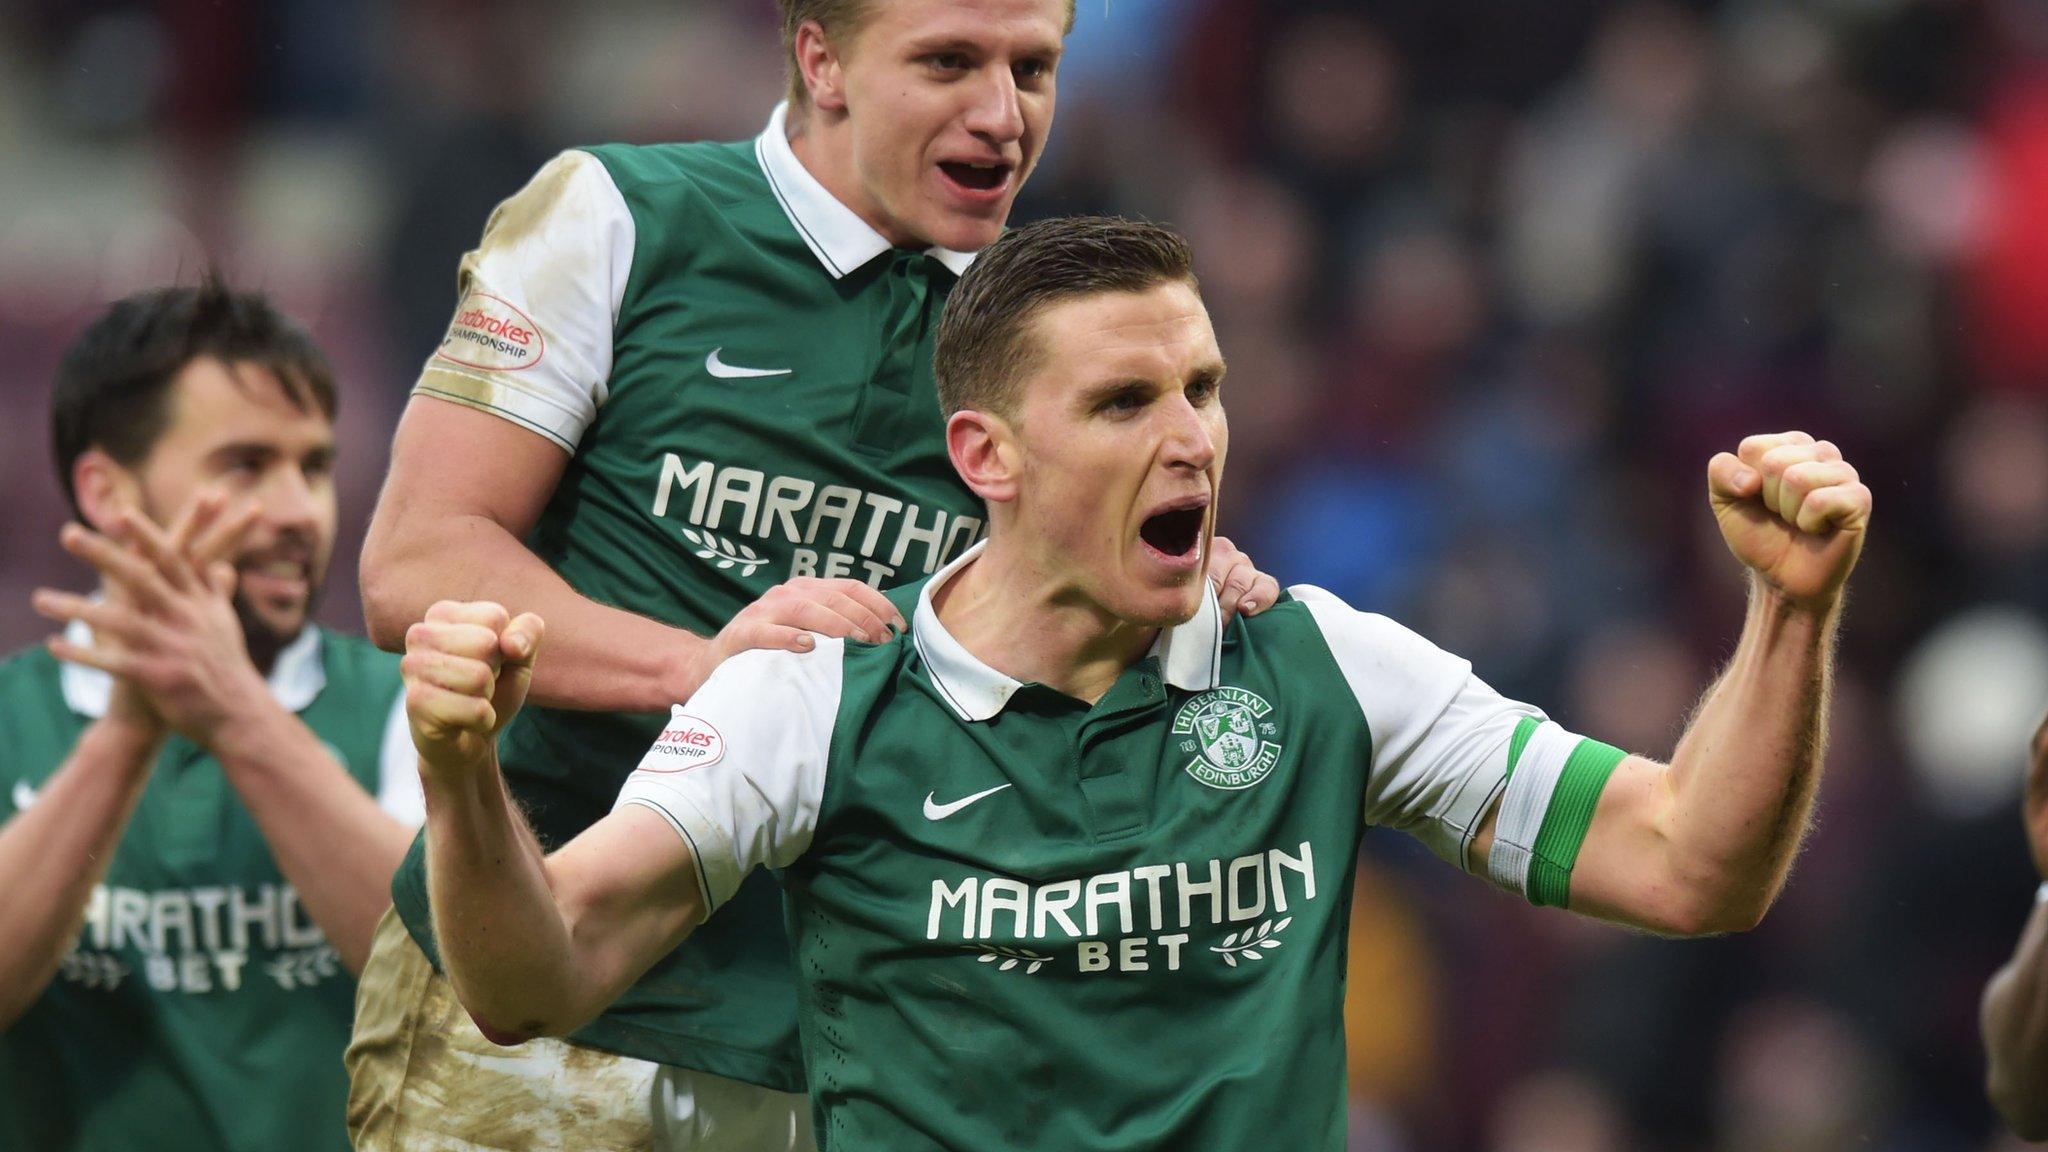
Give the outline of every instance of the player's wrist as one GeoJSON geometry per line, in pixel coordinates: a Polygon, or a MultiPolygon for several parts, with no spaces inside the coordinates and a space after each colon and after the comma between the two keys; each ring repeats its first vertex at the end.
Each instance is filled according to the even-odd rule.
{"type": "Polygon", "coordinates": [[[658,706],[665,709],[672,704],[687,702],[703,684],[719,661],[714,637],[702,637],[679,629],[680,641],[674,649],[661,680],[661,692],[664,698],[658,706]]]}
{"type": "Polygon", "coordinates": [[[1752,569],[1750,573],[1751,602],[1768,618],[1808,622],[1824,625],[1831,624],[1839,613],[1843,600],[1844,586],[1840,584],[1819,592],[1802,594],[1791,591],[1776,583],[1761,571],[1752,569]]]}
{"type": "Polygon", "coordinates": [[[89,728],[89,736],[106,751],[121,759],[136,761],[145,767],[151,761],[169,735],[168,726],[152,711],[132,699],[124,705],[118,688],[108,710],[89,728]]]}

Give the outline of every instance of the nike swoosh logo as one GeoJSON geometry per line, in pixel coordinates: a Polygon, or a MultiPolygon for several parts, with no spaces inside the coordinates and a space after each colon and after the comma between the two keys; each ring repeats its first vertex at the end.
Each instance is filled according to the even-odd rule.
{"type": "Polygon", "coordinates": [[[928,793],[923,806],[923,813],[928,820],[937,821],[942,820],[989,796],[1008,788],[1013,785],[1005,783],[943,805],[935,802],[935,793],[928,793]]]}
{"type": "Polygon", "coordinates": [[[12,791],[12,800],[14,808],[18,811],[24,810],[31,806],[37,798],[37,792],[25,781],[17,781],[14,785],[12,791]]]}
{"type": "Polygon", "coordinates": [[[794,369],[765,369],[734,366],[726,363],[721,359],[722,347],[713,350],[707,357],[705,363],[706,369],[713,377],[726,379],[771,377],[791,374],[794,369]]]}

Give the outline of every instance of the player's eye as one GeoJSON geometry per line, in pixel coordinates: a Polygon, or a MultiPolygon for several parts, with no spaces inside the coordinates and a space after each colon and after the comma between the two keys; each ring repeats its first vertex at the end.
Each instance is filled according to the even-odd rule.
{"type": "Polygon", "coordinates": [[[1019,80],[1040,80],[1051,74],[1052,66],[1050,61],[1038,57],[1020,61],[1013,67],[1013,73],[1019,80]]]}
{"type": "Polygon", "coordinates": [[[1144,393],[1136,388],[1127,388],[1113,393],[1104,399],[1098,406],[1098,411],[1114,414],[1127,414],[1141,409],[1145,404],[1147,399],[1144,393]]]}
{"type": "Polygon", "coordinates": [[[966,56],[958,52],[934,53],[926,58],[935,71],[946,72],[965,72],[970,66],[966,56]]]}

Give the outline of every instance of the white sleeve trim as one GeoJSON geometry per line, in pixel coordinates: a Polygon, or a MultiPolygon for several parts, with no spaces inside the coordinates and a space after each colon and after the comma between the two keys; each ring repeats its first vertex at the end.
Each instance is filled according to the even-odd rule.
{"type": "Polygon", "coordinates": [[[737,858],[729,838],[682,793],[636,775],[630,778],[620,794],[615,809],[630,805],[645,807],[662,816],[691,849],[706,914],[722,905],[736,892],[745,875],[729,865],[737,858]]]}
{"type": "Polygon", "coordinates": [[[572,452],[608,397],[615,331],[633,264],[636,236],[631,210],[603,162],[586,151],[562,152],[492,213],[479,246],[462,259],[457,310],[446,337],[423,369],[419,392],[494,413],[539,434],[572,452]]]}
{"type": "Polygon", "coordinates": [[[405,705],[405,692],[401,689],[394,699],[381,742],[377,802],[385,812],[409,828],[422,827],[426,817],[422,782],[418,770],[417,754],[411,736],[405,705]]]}
{"type": "Polygon", "coordinates": [[[667,726],[623,786],[614,808],[634,803],[662,813],[693,853],[708,911],[728,901],[755,867],[787,868],[808,850],[818,822],[841,693],[843,641],[819,637],[815,649],[803,654],[758,650],[741,653],[722,663],[686,706],[674,706],[667,726]]]}
{"type": "Polygon", "coordinates": [[[1530,735],[1503,794],[1488,864],[1489,877],[1496,883],[1527,896],[1527,879],[1533,856],[1533,850],[1557,784],[1570,757],[1582,740],[1552,721],[1545,721],[1530,735]]]}

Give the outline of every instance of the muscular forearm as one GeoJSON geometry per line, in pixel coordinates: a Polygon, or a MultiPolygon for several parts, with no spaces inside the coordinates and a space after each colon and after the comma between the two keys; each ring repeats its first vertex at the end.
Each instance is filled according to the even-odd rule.
{"type": "Polygon", "coordinates": [[[232,784],[255,819],[279,867],[352,974],[362,971],[377,921],[390,903],[390,880],[410,843],[411,831],[381,809],[372,795],[356,782],[303,723],[265,698],[245,717],[225,726],[213,749],[232,784]]]}
{"type": "Polygon", "coordinates": [[[703,676],[695,662],[707,641],[691,633],[584,598],[504,527],[483,516],[450,511],[439,514],[401,507],[381,509],[361,566],[366,616],[372,638],[387,650],[402,650],[405,632],[437,599],[486,600],[503,604],[515,612],[532,611],[550,622],[549,660],[536,669],[529,699],[546,706],[601,711],[661,711],[692,694],[703,676]]]}
{"type": "Polygon", "coordinates": [[[436,935],[445,968],[462,1003],[485,1034],[502,1043],[572,1031],[603,1006],[590,1001],[575,954],[574,943],[549,882],[541,847],[510,801],[494,760],[487,768],[455,782],[426,777],[428,880],[436,935]]]}
{"type": "Polygon", "coordinates": [[[1982,1005],[1981,1022],[1987,1058],[1987,1091],[1992,1102],[2015,1133],[2028,1140],[2048,1140],[2048,902],[2037,905],[2024,930],[2015,954],[1987,986],[1982,1005]]]}
{"type": "Polygon", "coordinates": [[[1707,931],[1747,929],[1759,921],[1782,887],[1808,822],[1822,768],[1836,607],[1793,607],[1754,578],[1742,637],[1727,669],[1705,698],[1674,754],[1667,777],[1671,795],[1666,835],[1675,882],[1689,890],[1707,931]]]}
{"type": "Polygon", "coordinates": [[[119,840],[147,784],[149,769],[164,739],[159,731],[107,717],[88,727],[66,763],[46,782],[34,804],[0,828],[0,890],[8,894],[0,903],[0,958],[0,1031],[17,1019],[45,988],[80,929],[90,894],[105,874],[119,840]]]}

